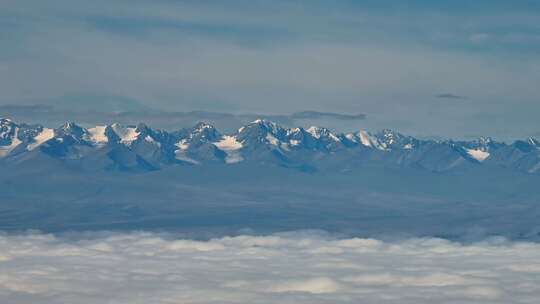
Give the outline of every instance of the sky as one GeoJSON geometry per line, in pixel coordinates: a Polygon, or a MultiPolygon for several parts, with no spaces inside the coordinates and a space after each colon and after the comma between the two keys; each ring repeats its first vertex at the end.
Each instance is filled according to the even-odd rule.
{"type": "Polygon", "coordinates": [[[7,303],[176,303],[262,303],[266,304],[277,303],[313,304],[322,303],[458,303],[537,303],[540,290],[538,279],[540,272],[540,245],[536,243],[512,243],[499,238],[471,244],[461,244],[433,238],[402,240],[398,242],[385,242],[373,239],[339,239],[323,233],[313,232],[293,232],[264,236],[245,235],[200,241],[149,233],[107,233],[65,237],[40,234],[0,235],[0,299],[7,303]]]}
{"type": "Polygon", "coordinates": [[[66,104],[73,109],[88,109],[88,104],[103,104],[95,100],[106,98],[125,101],[167,111],[205,110],[222,112],[284,114],[302,110],[331,111],[341,113],[365,113],[368,118],[361,127],[376,128],[389,127],[420,135],[465,136],[489,135],[502,138],[540,135],[538,122],[540,69],[540,1],[463,0],[445,1],[414,0],[410,1],[307,1],[260,1],[96,0],[0,1],[0,104],[66,104]]]}

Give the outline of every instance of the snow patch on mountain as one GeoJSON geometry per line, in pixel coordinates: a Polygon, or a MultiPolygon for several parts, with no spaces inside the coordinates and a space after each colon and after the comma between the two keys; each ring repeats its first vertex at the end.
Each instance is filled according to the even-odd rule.
{"type": "Polygon", "coordinates": [[[37,136],[33,138],[33,142],[27,146],[27,150],[31,151],[35,149],[47,141],[53,138],[55,134],[53,129],[44,128],[37,136]]]}
{"type": "Polygon", "coordinates": [[[16,128],[14,132],[14,135],[11,141],[11,144],[7,146],[0,146],[0,158],[6,157],[7,156],[16,148],[21,144],[22,144],[22,141],[18,138],[19,128],[16,128]]]}
{"type": "Polygon", "coordinates": [[[96,126],[96,127],[88,129],[87,131],[89,136],[89,140],[94,143],[99,145],[104,144],[108,142],[108,138],[106,135],[106,130],[107,126],[96,126]]]}
{"type": "Polygon", "coordinates": [[[129,144],[136,140],[140,134],[135,127],[124,127],[118,124],[113,124],[111,127],[112,129],[115,133],[120,139],[121,143],[128,144],[129,144]]]}
{"type": "Polygon", "coordinates": [[[369,147],[372,147],[372,139],[370,135],[365,131],[360,131],[358,134],[361,141],[362,145],[369,147]]]}
{"type": "Polygon", "coordinates": [[[319,139],[321,136],[322,131],[321,128],[314,126],[311,127],[306,130],[306,131],[311,134],[314,138],[319,139]]]}
{"type": "Polygon", "coordinates": [[[212,129],[215,128],[211,125],[207,123],[199,123],[194,131],[199,133],[204,132],[204,130],[208,129],[212,129]]]}
{"type": "Polygon", "coordinates": [[[243,147],[242,143],[238,142],[234,136],[223,136],[222,140],[214,143],[215,146],[224,151],[232,151],[241,149],[243,147]]]}
{"type": "Polygon", "coordinates": [[[145,141],[152,144],[156,145],[157,147],[161,147],[161,143],[160,143],[153,138],[152,136],[148,135],[145,137],[145,141]]]}
{"type": "Polygon", "coordinates": [[[232,136],[223,136],[222,140],[217,142],[213,143],[216,147],[225,152],[227,156],[226,156],[225,160],[227,164],[231,164],[236,163],[243,161],[243,157],[241,155],[239,150],[243,147],[242,143],[237,141],[236,137],[232,136]]]}
{"type": "Polygon", "coordinates": [[[175,144],[175,146],[179,148],[180,150],[184,151],[188,149],[189,149],[189,144],[188,144],[186,139],[182,139],[182,140],[175,144]]]}
{"type": "Polygon", "coordinates": [[[329,135],[330,139],[334,140],[336,142],[341,142],[341,141],[335,134],[331,133],[329,133],[329,135]]]}
{"type": "Polygon", "coordinates": [[[387,148],[386,144],[380,142],[378,138],[363,130],[357,133],[358,138],[359,138],[362,145],[364,146],[373,148],[381,150],[387,150],[387,148]]]}
{"type": "Polygon", "coordinates": [[[281,143],[280,146],[281,149],[285,151],[289,151],[288,152],[290,151],[289,145],[286,143],[281,143]]]}
{"type": "Polygon", "coordinates": [[[275,146],[279,146],[280,145],[280,141],[274,136],[272,134],[268,133],[266,136],[266,140],[271,144],[275,146]]]}
{"type": "Polygon", "coordinates": [[[358,142],[357,138],[354,134],[350,133],[349,133],[345,135],[345,139],[346,138],[351,141],[351,142],[356,143],[358,142]]]}
{"type": "Polygon", "coordinates": [[[540,141],[532,137],[531,137],[528,139],[528,143],[533,146],[538,147],[536,148],[540,149],[540,141]]]}
{"type": "Polygon", "coordinates": [[[306,131],[311,134],[314,138],[319,139],[321,137],[322,133],[322,128],[321,128],[314,126],[310,126],[306,131]]]}
{"type": "Polygon", "coordinates": [[[490,153],[485,151],[474,149],[467,149],[467,153],[473,158],[480,162],[482,162],[486,160],[490,155],[490,153]]]}
{"type": "Polygon", "coordinates": [[[314,137],[314,138],[319,140],[324,139],[329,139],[335,142],[341,142],[341,140],[333,133],[329,130],[328,129],[314,126],[313,126],[305,130],[310,134],[314,137]]]}
{"type": "Polygon", "coordinates": [[[200,162],[186,155],[186,152],[182,150],[176,150],[175,153],[175,158],[178,160],[186,162],[193,164],[200,164],[200,162]]]}
{"type": "Polygon", "coordinates": [[[186,154],[189,147],[190,146],[186,139],[182,139],[182,140],[175,144],[175,145],[178,149],[174,151],[175,155],[175,159],[186,162],[194,164],[199,164],[200,162],[190,157],[186,154]]]}
{"type": "Polygon", "coordinates": [[[288,142],[290,142],[290,145],[294,146],[298,146],[302,143],[301,142],[300,140],[296,140],[292,139],[288,142]]]}

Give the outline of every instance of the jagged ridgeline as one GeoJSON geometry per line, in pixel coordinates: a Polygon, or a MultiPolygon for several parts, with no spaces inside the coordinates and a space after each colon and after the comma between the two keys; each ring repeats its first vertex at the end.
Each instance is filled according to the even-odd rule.
{"type": "Polygon", "coordinates": [[[233,134],[223,134],[210,124],[199,123],[193,127],[173,132],[152,129],[144,124],[133,126],[124,126],[117,124],[84,128],[74,123],[67,123],[55,130],[40,126],[14,122],[8,119],[0,119],[0,162],[19,163],[52,159],[85,169],[100,170],[142,171],[159,170],[168,166],[198,166],[208,164],[236,165],[240,163],[269,164],[310,172],[322,170],[350,171],[364,164],[388,167],[409,167],[438,172],[446,172],[474,166],[494,166],[536,175],[540,172],[540,142],[533,138],[507,143],[497,142],[489,138],[482,138],[472,141],[452,141],[422,140],[390,130],[373,133],[362,131],[347,134],[335,133],[325,128],[315,127],[307,128],[284,128],[277,124],[266,120],[257,120],[246,125],[233,134]]]}

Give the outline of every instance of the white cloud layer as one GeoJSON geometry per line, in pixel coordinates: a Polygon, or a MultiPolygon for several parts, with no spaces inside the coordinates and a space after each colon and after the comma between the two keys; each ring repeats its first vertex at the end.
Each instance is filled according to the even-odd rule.
{"type": "Polygon", "coordinates": [[[439,239],[414,239],[397,242],[384,242],[372,239],[336,239],[311,233],[297,232],[263,237],[247,236],[229,237],[207,241],[176,239],[169,236],[144,233],[98,235],[82,240],[76,240],[40,234],[0,236],[0,303],[311,303],[537,303],[540,293],[540,243],[512,243],[500,240],[464,245],[439,239]]]}

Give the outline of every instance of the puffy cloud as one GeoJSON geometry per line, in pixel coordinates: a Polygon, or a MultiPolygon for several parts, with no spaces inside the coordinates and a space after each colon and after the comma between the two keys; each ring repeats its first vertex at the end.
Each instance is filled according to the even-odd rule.
{"type": "Polygon", "coordinates": [[[540,274],[540,243],[517,243],[494,239],[472,244],[461,244],[439,239],[413,239],[389,242],[371,239],[336,239],[324,234],[296,232],[266,236],[236,236],[204,241],[179,239],[171,235],[144,233],[86,234],[82,236],[59,236],[40,234],[0,235],[0,302],[7,303],[308,303],[459,303],[536,303],[540,293],[538,278],[540,274]]]}

